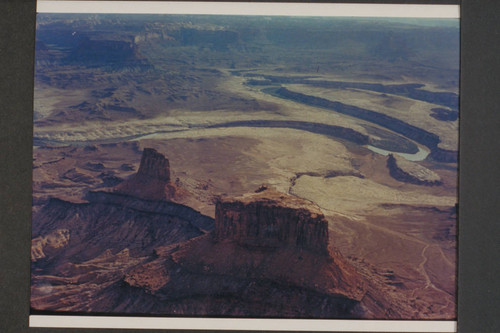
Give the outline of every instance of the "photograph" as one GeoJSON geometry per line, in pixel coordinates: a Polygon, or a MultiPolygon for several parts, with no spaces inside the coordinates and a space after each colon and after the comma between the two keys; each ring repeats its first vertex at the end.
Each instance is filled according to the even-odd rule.
{"type": "Polygon", "coordinates": [[[370,321],[416,321],[421,324],[443,323],[445,332],[455,332],[457,316],[457,249],[460,51],[460,23],[458,6],[440,6],[435,15],[429,6],[397,5],[392,12],[383,6],[344,7],[333,4],[303,4],[296,8],[253,3],[239,6],[224,3],[186,4],[158,3],[158,11],[126,10],[116,4],[110,9],[80,5],[60,12],[40,5],[36,18],[34,77],[30,313],[33,318],[102,316],[180,319],[282,319],[370,321]]]}

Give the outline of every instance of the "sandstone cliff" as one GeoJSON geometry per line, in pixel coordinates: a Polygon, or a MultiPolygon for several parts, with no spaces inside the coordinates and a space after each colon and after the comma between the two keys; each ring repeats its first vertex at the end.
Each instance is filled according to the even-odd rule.
{"type": "Polygon", "coordinates": [[[179,185],[171,183],[172,176],[168,159],[156,150],[145,148],[137,173],[115,187],[112,192],[93,190],[88,192],[84,198],[88,202],[74,203],[52,199],[34,215],[33,237],[59,230],[64,225],[68,239],[54,251],[43,243],[44,237],[34,238],[32,271],[34,281],[32,303],[34,309],[44,310],[63,300],[66,311],[103,312],[127,312],[156,314],[214,315],[254,317],[322,318],[350,318],[362,316],[364,312],[362,301],[366,294],[366,282],[346,259],[328,243],[328,223],[318,206],[311,202],[264,187],[255,192],[238,197],[218,199],[215,209],[216,222],[179,201],[186,200],[191,195],[179,185]],[[84,300],[79,296],[83,288],[92,296],[84,300]],[[51,297],[45,294],[49,288],[51,297]]]}
{"type": "Polygon", "coordinates": [[[216,203],[215,220],[215,239],[220,240],[231,239],[242,245],[273,247],[291,246],[304,248],[326,254],[328,245],[328,223],[318,207],[311,203],[298,198],[274,191],[266,190],[237,198],[231,198],[220,200],[216,203]]]}
{"type": "Polygon", "coordinates": [[[101,297],[93,301],[92,305],[98,312],[110,308],[119,308],[127,312],[142,312],[147,306],[149,313],[181,313],[185,315],[215,315],[253,317],[318,318],[346,318],[359,317],[364,312],[361,302],[366,293],[366,282],[338,251],[328,246],[328,235],[327,222],[318,207],[312,203],[289,195],[262,188],[259,192],[232,199],[221,199],[217,204],[215,231],[179,244],[155,248],[157,257],[129,271],[120,284],[115,284],[112,293],[117,297],[101,297]],[[135,304],[123,304],[118,297],[124,293],[133,295],[135,304]]]}
{"type": "Polygon", "coordinates": [[[171,182],[170,169],[169,160],[162,154],[151,148],[145,148],[141,160],[138,172],[122,183],[115,187],[115,192],[134,196],[143,199],[154,200],[175,201],[176,198],[181,198],[189,194],[185,190],[180,188],[171,182]]]}
{"type": "Polygon", "coordinates": [[[150,148],[145,148],[143,152],[139,169],[136,177],[147,178],[151,178],[166,182],[170,182],[170,167],[168,159],[163,155],[159,153],[154,149],[150,148]]]}
{"type": "MultiPolygon", "coordinates": [[[[120,281],[127,270],[155,257],[155,248],[186,241],[191,238],[200,236],[213,229],[213,219],[203,215],[191,208],[174,202],[146,200],[124,194],[112,193],[101,191],[91,191],[86,195],[87,203],[74,203],[53,198],[33,214],[33,235],[31,253],[32,292],[31,303],[33,310],[79,311],[88,312],[96,311],[89,303],[101,296],[108,298],[112,297],[107,288],[120,281]]],[[[145,304],[137,306],[136,311],[143,311],[145,304]]],[[[116,311],[111,308],[105,308],[105,312],[116,311]]]]}
{"type": "Polygon", "coordinates": [[[110,190],[92,189],[84,196],[85,202],[73,203],[53,198],[34,214],[32,278],[33,282],[31,304],[34,310],[56,309],[67,311],[230,316],[249,317],[326,318],[359,318],[364,312],[363,299],[367,293],[366,281],[346,259],[328,243],[328,223],[318,206],[309,201],[264,187],[255,192],[238,197],[218,198],[215,207],[216,222],[187,205],[191,195],[178,184],[173,184],[169,160],[156,150],[145,148],[137,173],[110,190]],[[82,298],[82,289],[89,297],[82,298]]]}

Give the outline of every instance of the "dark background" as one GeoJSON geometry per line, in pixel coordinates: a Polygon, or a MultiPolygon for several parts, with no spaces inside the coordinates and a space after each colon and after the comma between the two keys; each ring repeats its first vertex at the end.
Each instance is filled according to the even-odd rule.
{"type": "MultiPolygon", "coordinates": [[[[500,246],[499,210],[500,202],[500,153],[498,147],[500,140],[500,44],[500,0],[461,0],[461,69],[459,213],[459,260],[458,313],[459,333],[487,333],[500,332],[499,308],[500,246]]],[[[0,5],[1,20],[0,27],[0,332],[117,332],[117,330],[63,329],[28,329],[30,272],[31,204],[33,74],[35,22],[35,1],[2,1],[0,5]]],[[[458,4],[452,0],[418,1],[395,1],[378,1],[389,3],[409,3],[458,4]]],[[[372,3],[377,1],[341,1],[346,2],[372,3]]]]}

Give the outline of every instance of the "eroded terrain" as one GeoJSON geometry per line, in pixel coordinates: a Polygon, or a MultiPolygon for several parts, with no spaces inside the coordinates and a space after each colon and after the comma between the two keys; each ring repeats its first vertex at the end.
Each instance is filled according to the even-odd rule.
{"type": "MultiPolygon", "coordinates": [[[[456,230],[458,119],[445,116],[457,111],[457,45],[440,40],[453,34],[455,26],[424,27],[394,23],[401,29],[396,38],[427,35],[430,45],[414,44],[405,51],[379,52],[388,35],[383,24],[371,39],[349,31],[370,27],[370,21],[350,22],[334,36],[350,41],[349,47],[330,42],[318,43],[298,33],[298,40],[282,41],[284,28],[317,32],[316,26],[326,29],[323,21],[290,22],[280,17],[263,28],[256,17],[246,24],[226,17],[222,22],[205,18],[187,20],[183,17],[134,19],[127,17],[112,19],[96,16],[65,20],[48,15],[39,21],[34,111],[32,297],[32,309],[43,311],[150,313],[154,304],[168,315],[248,315],[244,301],[227,301],[242,307],[231,312],[221,305],[219,314],[189,297],[165,306],[146,290],[167,285],[172,265],[166,258],[188,250],[198,253],[193,244],[211,249],[206,240],[210,233],[217,200],[250,194],[262,186],[317,204],[328,223],[329,250],[338,251],[367,283],[367,291],[355,315],[363,318],[448,319],[455,318],[456,230]],[[156,198],[156,193],[140,196],[142,180],[127,185],[138,171],[144,149],[152,148],[168,158],[172,194],[156,198]],[[439,45],[443,51],[437,55],[431,50],[439,45]]],[[[328,310],[297,312],[297,316],[318,313],[327,318],[328,310]]],[[[336,22],[318,38],[324,41],[330,29],[340,29],[336,22]]],[[[259,316],[280,316],[280,311],[273,309],[259,316]]],[[[288,309],[282,316],[294,317],[293,310],[288,309]]],[[[280,289],[280,295],[288,300],[289,294],[280,289]]]]}

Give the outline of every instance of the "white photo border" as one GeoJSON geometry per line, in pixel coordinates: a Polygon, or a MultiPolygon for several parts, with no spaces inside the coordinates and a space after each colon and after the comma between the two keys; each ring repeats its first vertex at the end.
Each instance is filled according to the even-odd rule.
{"type": "Polygon", "coordinates": [[[225,318],[153,317],[93,316],[30,315],[30,327],[73,328],[102,328],[125,329],[179,329],[202,330],[231,330],[246,331],[250,330],[293,331],[342,332],[435,332],[451,333],[457,331],[457,321],[416,321],[394,320],[352,320],[320,319],[247,319],[225,318]]]}
{"type": "Polygon", "coordinates": [[[428,5],[406,4],[357,4],[335,3],[300,3],[256,2],[208,2],[152,1],[56,1],[38,0],[37,5],[37,13],[81,13],[134,14],[172,14],[213,15],[254,15],[277,16],[308,16],[341,17],[383,17],[406,18],[460,18],[460,5],[428,5]]]}

